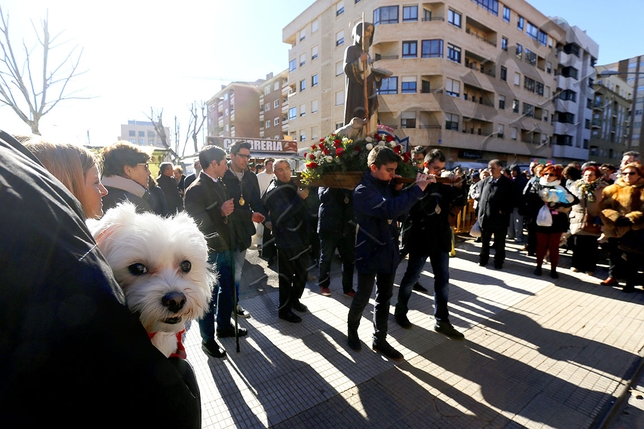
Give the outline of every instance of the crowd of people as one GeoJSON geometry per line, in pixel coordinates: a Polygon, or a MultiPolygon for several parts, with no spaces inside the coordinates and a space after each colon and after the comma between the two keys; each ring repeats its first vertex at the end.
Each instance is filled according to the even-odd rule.
{"type": "MultiPolygon", "coordinates": [[[[560,246],[572,249],[572,271],[594,275],[602,246],[609,252],[609,276],[600,283],[612,286],[625,282],[624,291],[632,292],[638,280],[644,244],[644,203],[642,169],[638,152],[626,152],[619,168],[593,163],[562,165],[533,163],[526,173],[516,166],[507,168],[496,158],[482,171],[445,171],[446,157],[439,149],[415,148],[411,160],[418,172],[414,184],[405,187],[394,179],[402,158],[389,147],[377,146],[369,152],[367,172],[355,190],[303,187],[293,176],[288,159],[265,159],[261,169],[250,170],[251,144],[241,141],[234,143],[228,153],[219,147],[207,146],[200,151],[193,173],[185,177],[181,167],[162,162],[157,179],[151,177],[148,154],[128,142],[118,142],[105,148],[99,157],[78,146],[27,140],[24,147],[14,144],[27,167],[42,175],[34,166],[36,158],[76,199],[67,198],[74,216],[81,214],[83,219],[96,218],[125,200],[134,203],[138,211],[167,216],[186,210],[197,222],[209,245],[208,261],[216,266],[219,276],[207,314],[199,322],[203,352],[218,359],[227,355],[217,338],[248,336],[248,331],[230,320],[251,315],[239,304],[239,290],[246,253],[259,226],[263,227],[261,253],[271,266],[276,261],[279,278],[279,302],[276,316],[290,323],[300,323],[308,308],[300,301],[310,270],[317,268],[320,295],[330,296],[331,264],[337,250],[342,262],[341,291],[352,299],[347,318],[347,344],[353,351],[362,349],[357,329],[375,287],[372,348],[395,361],[404,357],[387,342],[388,318],[400,258],[409,258],[396,299],[394,319],[402,328],[412,328],[407,316],[412,290],[427,291],[418,280],[428,258],[434,275],[434,330],[457,340],[465,337],[450,324],[448,307],[449,287],[449,257],[453,254],[455,214],[472,198],[481,232],[479,264],[486,267],[493,251],[494,269],[504,269],[506,238],[525,245],[524,250],[536,258],[534,275],[541,276],[545,260],[549,259],[551,278],[558,278],[560,246]],[[354,288],[354,270],[358,280],[354,288]]],[[[174,383],[184,383],[188,392],[198,390],[190,371],[174,362],[180,378],[174,383]]],[[[98,256],[103,270],[115,304],[124,299],[98,256]]],[[[84,225],[75,222],[76,234],[88,234],[84,225]]],[[[8,273],[7,281],[18,281],[17,273],[8,273]]],[[[62,192],[48,186],[47,192],[62,192]]]]}

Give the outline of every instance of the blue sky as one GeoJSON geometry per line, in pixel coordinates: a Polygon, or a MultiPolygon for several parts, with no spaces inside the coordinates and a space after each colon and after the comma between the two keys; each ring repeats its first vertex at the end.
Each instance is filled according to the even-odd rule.
{"type": "MultiPolygon", "coordinates": [[[[173,124],[175,115],[186,132],[189,104],[194,101],[206,100],[216,93],[222,85],[234,80],[253,81],[271,72],[279,72],[287,68],[289,47],[282,43],[282,29],[312,3],[305,0],[184,0],[180,2],[161,0],[116,0],[101,3],[84,0],[2,0],[2,11],[9,14],[14,36],[33,40],[30,19],[37,24],[48,8],[51,32],[64,30],[63,37],[71,48],[75,43],[84,48],[82,66],[87,71],[75,84],[74,88],[92,99],[65,102],[42,119],[41,133],[51,140],[86,144],[89,135],[91,144],[108,144],[116,140],[120,132],[120,125],[130,119],[144,120],[151,107],[164,109],[165,124],[173,124]]],[[[644,12],[644,0],[621,0],[612,10],[609,2],[597,0],[531,0],[531,4],[547,16],[559,16],[584,30],[600,45],[598,64],[604,64],[644,53],[644,25],[640,22],[644,12]]],[[[8,107],[0,107],[0,126],[11,133],[27,133],[28,129],[8,107]]]]}

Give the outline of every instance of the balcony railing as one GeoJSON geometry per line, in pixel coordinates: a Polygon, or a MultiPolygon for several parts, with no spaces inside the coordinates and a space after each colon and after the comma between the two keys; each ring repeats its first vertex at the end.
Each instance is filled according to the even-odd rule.
{"type": "Polygon", "coordinates": [[[476,33],[471,31],[470,28],[466,28],[466,33],[471,35],[475,37],[480,40],[484,41],[484,42],[489,44],[492,46],[497,47],[497,44],[494,42],[488,40],[484,37],[476,33]]]}

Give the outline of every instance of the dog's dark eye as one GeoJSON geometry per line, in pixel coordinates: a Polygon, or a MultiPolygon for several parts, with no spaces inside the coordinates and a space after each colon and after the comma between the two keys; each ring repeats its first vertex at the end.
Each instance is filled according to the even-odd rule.
{"type": "Polygon", "coordinates": [[[187,261],[183,261],[180,265],[182,271],[186,273],[190,271],[191,269],[191,264],[190,262],[186,260],[187,261]]]}
{"type": "Polygon", "coordinates": [[[136,276],[142,275],[147,273],[148,271],[146,266],[140,263],[136,263],[129,266],[128,269],[130,273],[136,276]]]}

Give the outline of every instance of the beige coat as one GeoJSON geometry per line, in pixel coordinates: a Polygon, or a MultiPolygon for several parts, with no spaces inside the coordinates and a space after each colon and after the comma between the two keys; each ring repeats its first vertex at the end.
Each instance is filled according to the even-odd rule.
{"type": "Polygon", "coordinates": [[[596,217],[600,216],[600,203],[602,199],[602,191],[608,184],[601,179],[594,191],[595,201],[589,201],[587,197],[582,191],[580,186],[584,184],[583,179],[579,179],[572,184],[569,189],[579,200],[579,204],[573,206],[569,216],[570,220],[570,231],[572,235],[600,235],[581,230],[587,213],[589,217],[596,217]]]}
{"type": "Polygon", "coordinates": [[[607,237],[619,238],[631,230],[637,230],[644,229],[644,215],[642,211],[644,208],[644,178],[640,178],[640,180],[633,185],[629,185],[620,177],[614,184],[605,188],[602,193],[603,197],[600,204],[601,212],[601,217],[604,224],[604,232],[607,237]],[[639,190],[639,201],[635,201],[635,195],[639,190]],[[627,218],[628,222],[623,224],[624,220],[617,221],[623,217],[627,218]]]}

